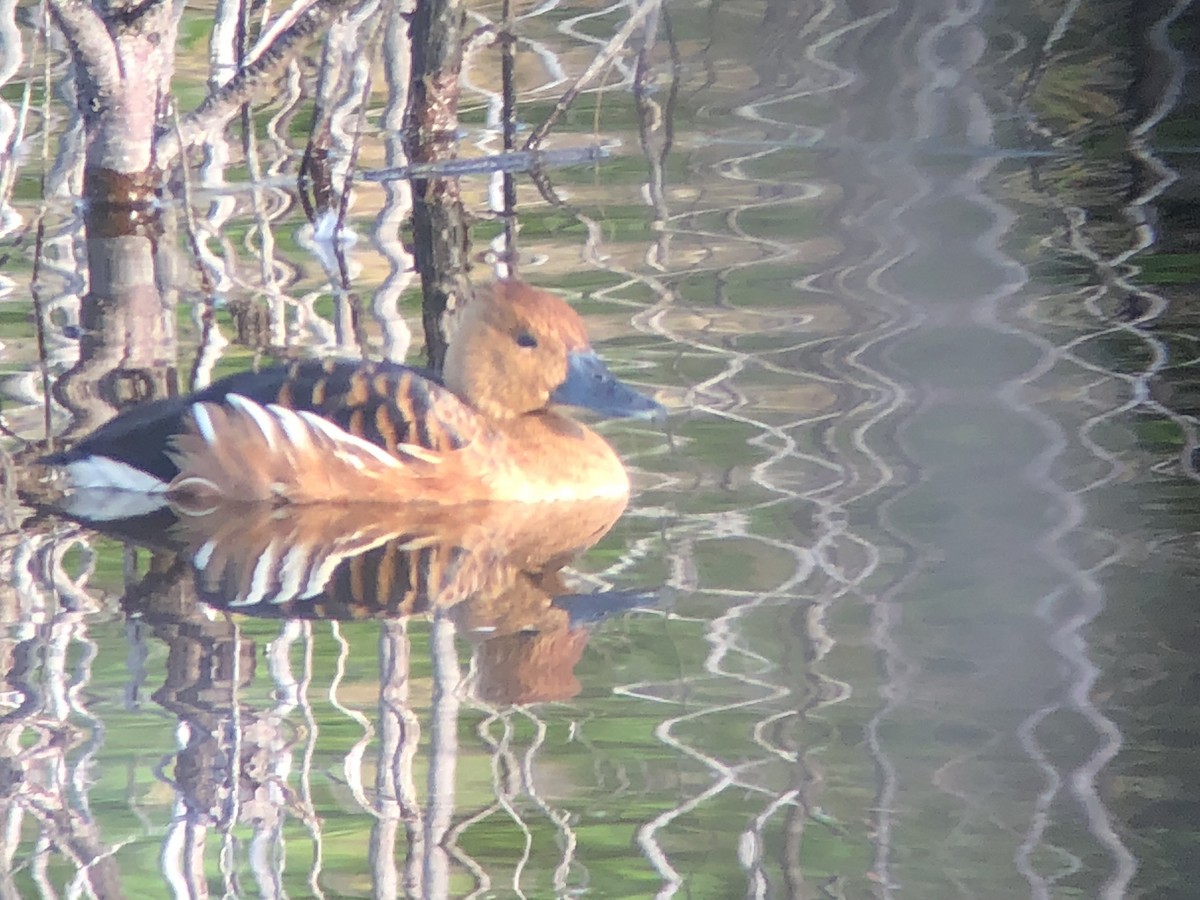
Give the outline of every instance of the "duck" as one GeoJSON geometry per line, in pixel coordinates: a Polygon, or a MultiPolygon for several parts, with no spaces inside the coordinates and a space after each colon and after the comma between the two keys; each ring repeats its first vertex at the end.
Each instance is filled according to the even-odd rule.
{"type": "Polygon", "coordinates": [[[367,502],[457,504],[485,502],[541,503],[629,497],[630,480],[622,461],[608,441],[571,415],[567,408],[583,408],[604,417],[662,420],[666,411],[655,399],[621,382],[591,347],[582,317],[561,296],[516,279],[480,287],[459,313],[441,373],[396,363],[338,359],[300,361],[228,376],[191,395],[154,401],[126,410],[64,451],[42,458],[63,477],[67,492],[99,491],[144,494],[171,503],[204,500],[290,504],[367,502]]]}

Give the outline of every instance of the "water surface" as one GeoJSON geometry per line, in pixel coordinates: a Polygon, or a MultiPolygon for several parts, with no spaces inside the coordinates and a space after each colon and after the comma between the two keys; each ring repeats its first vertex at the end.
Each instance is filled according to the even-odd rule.
{"type": "MultiPolygon", "coordinates": [[[[571,109],[550,145],[609,147],[607,159],[549,172],[554,194],[518,177],[518,274],[570,297],[621,376],[654,389],[672,412],[667,433],[637,423],[602,426],[635,471],[631,507],[558,586],[512,579],[523,596],[431,615],[410,606],[367,615],[289,607],[275,617],[220,613],[175,547],[104,533],[37,510],[23,479],[48,432],[67,441],[126,405],[282,356],[354,355],[422,361],[420,299],[401,189],[357,183],[346,221],[359,237],[340,263],[314,235],[293,185],[307,133],[307,101],[286,91],[260,109],[249,157],[235,128],[192,163],[197,254],[187,239],[180,191],[171,192],[151,303],[97,335],[78,208],[79,133],[56,105],[48,158],[34,103],[0,214],[0,325],[5,477],[2,609],[3,887],[13,897],[81,890],[107,895],[427,896],[1192,897],[1197,870],[1196,706],[1197,384],[1196,11],[1191,3],[669,3],[643,54],[643,91],[632,51],[571,109]],[[45,226],[37,311],[31,299],[37,222],[45,226]]],[[[630,12],[565,2],[517,12],[520,119],[531,128],[630,12]]],[[[476,281],[511,271],[497,175],[463,175],[476,281]]],[[[481,49],[466,76],[463,154],[499,150],[498,56],[481,49]]],[[[9,135],[43,63],[20,16],[0,91],[9,135]]],[[[391,162],[384,77],[375,79],[358,164],[391,162]]],[[[207,9],[195,8],[182,83],[204,68],[207,9]]],[[[350,91],[331,151],[344,161],[358,95],[350,91]]],[[[499,7],[478,5],[472,21],[497,22],[499,7]]]]}

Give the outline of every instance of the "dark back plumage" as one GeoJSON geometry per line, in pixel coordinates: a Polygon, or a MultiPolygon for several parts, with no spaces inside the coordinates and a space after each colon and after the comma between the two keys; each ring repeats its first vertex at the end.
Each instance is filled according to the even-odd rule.
{"type": "Polygon", "coordinates": [[[225,377],[192,395],[155,401],[133,408],[90,434],[69,450],[46,457],[46,464],[63,465],[92,456],[117,458],[168,483],[180,472],[171,450],[176,439],[187,432],[193,406],[198,403],[225,404],[230,395],[242,396],[260,405],[275,404],[285,409],[315,413],[350,433],[395,454],[399,445],[413,445],[436,453],[462,448],[478,436],[479,424],[472,411],[430,371],[390,363],[347,360],[308,360],[225,377]]]}

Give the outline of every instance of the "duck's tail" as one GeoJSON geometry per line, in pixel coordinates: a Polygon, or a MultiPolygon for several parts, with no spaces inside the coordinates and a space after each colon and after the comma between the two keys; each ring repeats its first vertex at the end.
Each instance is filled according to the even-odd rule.
{"type": "Polygon", "coordinates": [[[173,438],[169,453],[180,470],[168,489],[173,497],[304,503],[402,500],[410,494],[413,480],[434,475],[442,459],[438,454],[410,444],[398,444],[394,454],[351,434],[312,412],[290,410],[274,404],[261,405],[238,394],[229,394],[219,403],[205,402],[192,404],[185,431],[173,438]]]}

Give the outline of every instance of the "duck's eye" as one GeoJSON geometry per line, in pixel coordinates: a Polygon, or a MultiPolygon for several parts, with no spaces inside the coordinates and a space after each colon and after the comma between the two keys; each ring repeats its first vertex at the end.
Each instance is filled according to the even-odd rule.
{"type": "Polygon", "coordinates": [[[517,345],[523,348],[536,348],[538,345],[538,341],[533,335],[525,331],[518,333],[515,337],[517,345]]]}

